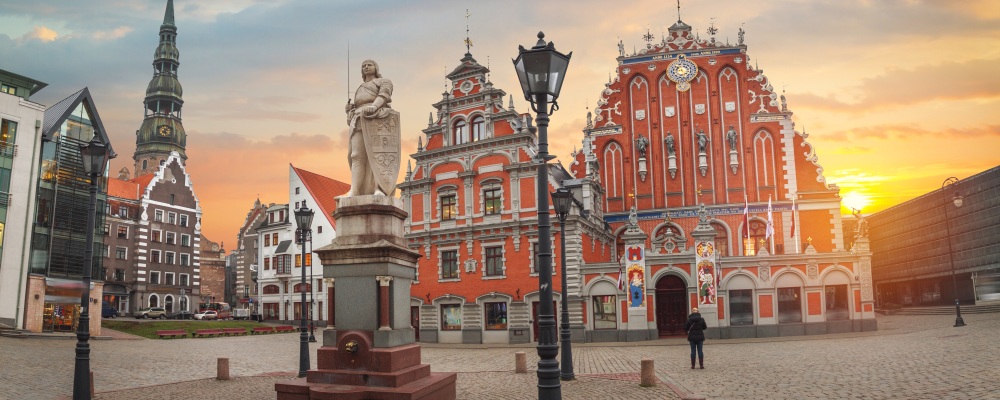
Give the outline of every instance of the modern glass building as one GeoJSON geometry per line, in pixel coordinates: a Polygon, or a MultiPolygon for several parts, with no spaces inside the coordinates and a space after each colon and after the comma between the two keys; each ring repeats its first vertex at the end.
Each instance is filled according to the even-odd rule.
{"type": "MultiPolygon", "coordinates": [[[[31,240],[28,292],[35,295],[29,302],[25,328],[34,331],[74,331],[80,310],[80,298],[83,289],[82,280],[85,263],[86,231],[90,181],[83,168],[80,147],[96,136],[108,147],[113,158],[114,154],[88,89],[84,88],[49,108],[45,111],[36,199],[31,240]]],[[[92,278],[96,283],[90,292],[93,299],[101,299],[101,281],[105,275],[102,270],[103,243],[99,238],[94,243],[92,278]]],[[[95,222],[95,235],[103,235],[107,175],[98,184],[98,215],[95,222]]],[[[95,300],[92,309],[99,309],[95,300]]],[[[100,318],[91,318],[99,324],[100,318]]],[[[100,332],[92,327],[92,333],[100,332]]]]}
{"type": "Polygon", "coordinates": [[[957,297],[964,304],[1000,299],[1000,166],[961,180],[943,189],[937,190],[872,215],[867,218],[871,241],[873,281],[876,287],[877,300],[881,305],[892,304],[907,306],[952,304],[957,297]],[[956,195],[962,199],[955,202],[956,195]]]}

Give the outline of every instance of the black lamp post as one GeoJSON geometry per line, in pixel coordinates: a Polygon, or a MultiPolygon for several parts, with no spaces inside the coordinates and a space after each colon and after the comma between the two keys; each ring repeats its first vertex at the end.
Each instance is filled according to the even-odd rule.
{"type": "MultiPolygon", "coordinates": [[[[308,286],[310,291],[309,294],[309,335],[308,340],[311,344],[317,342],[317,341],[314,335],[315,327],[315,321],[314,314],[312,309],[315,305],[314,295],[314,291],[312,285],[314,280],[311,262],[311,250],[310,252],[310,277],[308,286]]],[[[311,246],[311,236],[308,240],[311,246]]],[[[305,265],[305,258],[303,258],[303,265],[305,265]]]]}
{"type": "Polygon", "coordinates": [[[558,109],[556,101],[559,95],[569,60],[572,54],[565,55],[556,51],[553,44],[544,42],[544,33],[539,31],[537,44],[529,50],[519,45],[519,55],[513,62],[526,100],[530,102],[533,110],[537,113],[538,139],[538,166],[536,183],[537,205],[538,209],[539,281],[540,301],[538,323],[539,336],[537,351],[539,358],[537,371],[539,400],[561,399],[561,388],[559,362],[555,359],[559,350],[556,339],[552,289],[552,276],[550,225],[548,189],[548,161],[555,158],[549,155],[547,147],[547,129],[550,113],[558,109]],[[553,105],[549,111],[549,102],[553,105]]]}
{"type": "Polygon", "coordinates": [[[953,290],[955,294],[956,320],[954,327],[960,327],[966,325],[961,315],[958,291],[955,267],[953,257],[952,241],[950,231],[950,218],[948,214],[948,207],[945,189],[951,185],[954,189],[954,194],[951,200],[956,208],[961,207],[964,199],[959,190],[958,184],[959,180],[955,177],[949,177],[942,183],[942,195],[945,199],[943,206],[945,208],[946,222],[946,232],[947,236],[949,261],[952,271],[953,290]]]}
{"type": "Polygon", "coordinates": [[[553,205],[560,221],[561,278],[562,297],[561,308],[561,321],[560,338],[562,350],[561,353],[561,363],[562,367],[560,376],[563,381],[575,380],[572,357],[571,342],[571,335],[569,327],[567,270],[565,235],[566,235],[565,222],[570,210],[573,200],[573,196],[571,191],[565,188],[560,188],[552,194],[553,205]]]}
{"type": "Polygon", "coordinates": [[[300,287],[301,299],[300,324],[300,361],[298,377],[305,377],[310,365],[309,356],[308,333],[306,321],[307,306],[305,289],[307,284],[305,271],[306,249],[306,242],[311,230],[311,222],[315,213],[305,205],[304,200],[301,207],[294,212],[298,232],[302,248],[300,265],[301,269],[301,283],[300,287]]]}
{"type": "Polygon", "coordinates": [[[87,217],[86,240],[83,275],[84,292],[81,297],[81,311],[78,322],[77,337],[73,392],[73,400],[84,400],[91,399],[90,364],[90,348],[88,342],[90,337],[89,324],[90,287],[93,264],[94,233],[96,220],[98,181],[103,174],[109,158],[108,148],[100,141],[99,132],[95,130],[94,136],[91,142],[80,146],[81,157],[84,170],[90,181],[89,192],[90,198],[87,217]]]}

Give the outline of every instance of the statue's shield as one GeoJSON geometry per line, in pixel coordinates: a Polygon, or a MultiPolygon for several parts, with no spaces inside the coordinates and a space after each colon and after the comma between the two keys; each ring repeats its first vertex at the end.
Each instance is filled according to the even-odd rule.
{"type": "Polygon", "coordinates": [[[387,195],[391,196],[395,189],[400,168],[401,154],[399,112],[389,109],[389,115],[383,118],[367,119],[362,117],[359,121],[365,141],[368,160],[377,186],[387,195]]]}

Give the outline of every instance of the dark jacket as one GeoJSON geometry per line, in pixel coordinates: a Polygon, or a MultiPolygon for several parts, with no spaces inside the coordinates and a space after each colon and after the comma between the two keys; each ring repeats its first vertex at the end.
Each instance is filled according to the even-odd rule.
{"type": "Polygon", "coordinates": [[[685,329],[688,333],[688,341],[696,343],[705,341],[704,331],[707,327],[707,325],[700,313],[692,313],[689,317],[685,324],[685,329]]]}

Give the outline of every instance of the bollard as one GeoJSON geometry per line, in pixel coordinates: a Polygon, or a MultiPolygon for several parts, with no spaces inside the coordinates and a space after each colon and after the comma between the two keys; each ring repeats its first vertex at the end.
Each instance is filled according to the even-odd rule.
{"type": "Polygon", "coordinates": [[[526,354],[525,352],[515,352],[515,373],[527,373],[527,369],[526,354]]]}
{"type": "Polygon", "coordinates": [[[651,359],[642,359],[641,363],[640,386],[645,387],[649,387],[656,386],[656,379],[654,369],[654,361],[651,359]]]}
{"type": "Polygon", "coordinates": [[[217,380],[230,380],[229,362],[229,358],[218,358],[217,363],[217,380]]]}

